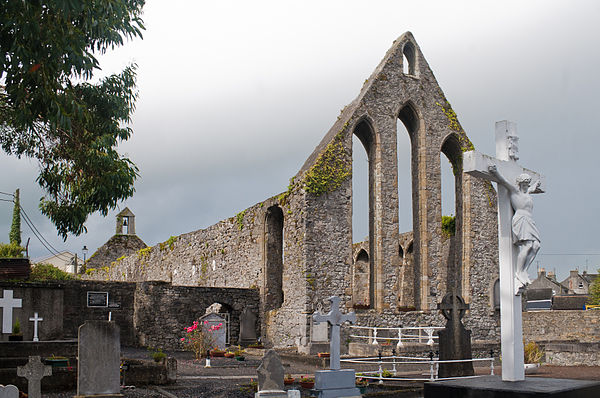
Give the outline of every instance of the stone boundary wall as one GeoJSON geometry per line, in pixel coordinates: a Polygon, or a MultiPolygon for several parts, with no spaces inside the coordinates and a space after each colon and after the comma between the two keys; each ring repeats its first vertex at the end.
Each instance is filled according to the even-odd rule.
{"type": "Polygon", "coordinates": [[[135,293],[135,308],[134,323],[139,343],[144,346],[150,346],[176,350],[181,349],[180,338],[185,337],[184,327],[191,326],[193,321],[204,315],[206,309],[215,302],[223,305],[221,312],[230,312],[230,328],[231,344],[236,344],[238,340],[240,327],[239,321],[240,315],[244,308],[249,308],[253,313],[258,314],[260,302],[258,291],[254,289],[243,289],[176,286],[163,282],[145,282],[138,283],[135,293]]]}
{"type": "Polygon", "coordinates": [[[600,366],[600,343],[550,343],[545,345],[545,363],[550,365],[563,366],[600,366]]]}
{"type": "Polygon", "coordinates": [[[594,310],[562,310],[558,311],[545,311],[523,312],[523,329],[524,339],[527,341],[543,342],[548,341],[575,341],[583,343],[592,343],[600,341],[600,311],[594,310]]]}
{"type": "MultiPolygon", "coordinates": [[[[249,308],[255,315],[259,313],[260,300],[258,290],[254,289],[244,289],[174,286],[165,282],[149,282],[139,283],[84,281],[66,281],[68,282],[24,283],[1,282],[0,289],[13,290],[14,298],[21,298],[23,307],[14,310],[13,318],[20,316],[24,340],[31,341],[33,335],[32,322],[23,322],[36,310],[43,319],[39,327],[39,336],[41,341],[70,339],[77,338],[79,326],[88,320],[107,320],[110,311],[111,318],[120,327],[121,343],[130,346],[147,345],[167,349],[182,349],[179,340],[184,334],[183,329],[203,315],[211,304],[219,303],[224,306],[223,312],[230,312],[231,334],[231,344],[236,343],[239,336],[239,316],[244,308],[249,308]],[[93,308],[87,307],[87,291],[108,292],[109,298],[109,307],[93,308]],[[39,307],[38,303],[48,303],[39,307]]],[[[261,326],[257,325],[257,334],[261,326]]]]}

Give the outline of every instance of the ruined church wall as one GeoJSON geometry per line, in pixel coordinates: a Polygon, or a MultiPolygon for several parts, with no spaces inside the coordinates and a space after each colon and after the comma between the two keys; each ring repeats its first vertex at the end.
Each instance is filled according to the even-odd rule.
{"type": "Polygon", "coordinates": [[[264,312],[262,307],[259,315],[263,322],[262,327],[266,341],[277,346],[293,345],[306,328],[305,303],[306,282],[303,243],[304,236],[303,205],[303,195],[298,193],[284,193],[257,204],[228,219],[204,229],[173,237],[155,246],[140,250],[133,254],[98,268],[88,269],[84,278],[94,280],[127,281],[131,282],[160,281],[169,282],[174,285],[240,288],[254,288],[264,292],[266,280],[265,269],[265,221],[267,209],[272,206],[279,206],[283,213],[283,269],[281,278],[285,298],[280,308],[264,312]]]}

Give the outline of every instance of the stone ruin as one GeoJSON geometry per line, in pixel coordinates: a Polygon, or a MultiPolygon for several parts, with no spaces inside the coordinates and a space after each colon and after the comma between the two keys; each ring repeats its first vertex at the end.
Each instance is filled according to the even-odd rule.
{"type": "Polygon", "coordinates": [[[263,342],[274,347],[295,346],[302,350],[311,345],[311,315],[330,295],[341,297],[341,306],[357,312],[357,325],[383,326],[444,325],[436,307],[446,293],[453,291],[462,296],[470,308],[464,319],[465,326],[472,330],[474,340],[499,340],[499,321],[493,298],[494,284],[498,278],[496,193],[491,184],[462,172],[462,153],[474,149],[436,80],[412,34],[406,33],[397,39],[362,88],[357,98],[344,108],[333,125],[296,175],[292,177],[287,190],[252,206],[210,227],[174,237],[154,247],[145,249],[90,272],[90,278],[135,281],[160,280],[182,285],[259,289],[261,297],[260,323],[263,342]],[[367,241],[354,243],[352,239],[352,135],[358,137],[368,158],[369,190],[369,236],[367,241]],[[411,147],[412,205],[414,231],[399,233],[397,120],[406,126],[411,147]],[[446,236],[442,231],[441,190],[441,153],[451,163],[455,178],[455,236],[446,236]]]}

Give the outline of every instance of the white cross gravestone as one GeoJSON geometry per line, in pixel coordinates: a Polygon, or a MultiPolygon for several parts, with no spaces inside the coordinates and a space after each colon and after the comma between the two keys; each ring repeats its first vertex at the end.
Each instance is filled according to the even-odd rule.
{"type": "Polygon", "coordinates": [[[40,356],[29,356],[29,360],[27,364],[23,366],[17,367],[17,375],[28,379],[28,398],[41,398],[41,380],[43,377],[52,375],[52,367],[47,365],[42,364],[40,356]]]}
{"type": "Polygon", "coordinates": [[[313,322],[329,322],[331,325],[330,348],[330,369],[335,370],[340,369],[340,327],[344,322],[348,321],[352,323],[356,321],[356,314],[353,312],[346,314],[342,314],[339,310],[340,297],[334,296],[328,298],[331,303],[331,310],[326,316],[319,313],[313,314],[313,322]]]}
{"type": "Polygon", "coordinates": [[[3,290],[3,298],[0,298],[0,306],[3,310],[2,325],[2,333],[12,333],[12,328],[13,308],[22,308],[22,299],[17,299],[13,298],[13,290],[3,290]]]}
{"type": "Polygon", "coordinates": [[[331,303],[331,310],[325,315],[318,313],[313,313],[313,322],[327,322],[331,324],[330,345],[330,370],[319,371],[315,372],[315,390],[319,398],[340,397],[360,397],[360,392],[355,385],[355,373],[353,369],[340,369],[340,326],[347,321],[353,323],[356,319],[356,315],[354,312],[342,314],[339,310],[340,297],[333,296],[328,299],[331,303]]]}
{"type": "Polygon", "coordinates": [[[38,342],[39,341],[38,334],[38,322],[43,321],[43,318],[38,317],[38,313],[36,312],[34,312],[34,317],[30,317],[29,320],[30,321],[34,322],[34,331],[33,340],[34,342],[38,342]]]}
{"type": "Polygon", "coordinates": [[[502,361],[502,381],[520,381],[525,379],[522,330],[521,287],[530,282],[526,272],[539,249],[539,234],[531,216],[533,203],[529,193],[543,193],[543,177],[536,172],[523,168],[517,164],[518,154],[516,126],[513,122],[503,121],[496,123],[496,159],[474,151],[465,152],[463,162],[464,172],[498,183],[498,223],[500,283],[501,337],[502,361]],[[532,189],[528,187],[530,181],[537,181],[532,189]],[[528,182],[524,174],[529,176],[528,182]]]}

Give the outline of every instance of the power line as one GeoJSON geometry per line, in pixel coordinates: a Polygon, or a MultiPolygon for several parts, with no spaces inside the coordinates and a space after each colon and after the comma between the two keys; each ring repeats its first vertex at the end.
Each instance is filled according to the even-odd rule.
{"type": "MultiPolygon", "coordinates": [[[[24,209],[19,203],[19,207],[24,217],[22,218],[33,234],[48,251],[53,255],[63,260],[67,261],[71,261],[71,256],[69,256],[60,252],[42,235],[24,209]]],[[[0,198],[0,201],[10,202],[15,203],[14,199],[6,199],[0,198]]],[[[14,195],[3,192],[0,192],[0,194],[9,195],[14,197],[14,195]]]]}

